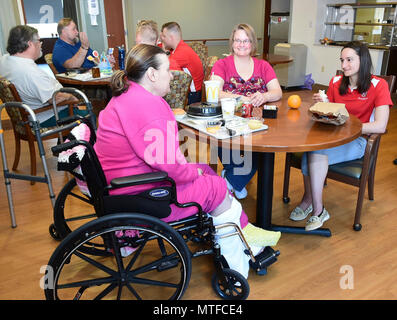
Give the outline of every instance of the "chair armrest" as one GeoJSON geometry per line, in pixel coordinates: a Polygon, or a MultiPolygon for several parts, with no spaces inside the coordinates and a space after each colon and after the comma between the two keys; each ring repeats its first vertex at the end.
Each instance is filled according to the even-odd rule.
{"type": "Polygon", "coordinates": [[[370,134],[365,137],[367,140],[367,144],[365,152],[365,154],[369,154],[380,138],[381,136],[381,134],[377,133],[374,133],[370,134]]]}
{"type": "Polygon", "coordinates": [[[164,181],[169,181],[168,174],[165,172],[151,172],[153,173],[149,173],[129,176],[117,178],[113,179],[110,183],[110,185],[114,188],[119,188],[137,185],[143,184],[147,184],[152,183],[164,181]]]}
{"type": "Polygon", "coordinates": [[[363,169],[362,167],[363,172],[368,172],[369,168],[372,164],[370,163],[376,162],[377,154],[379,146],[380,140],[382,134],[377,133],[373,133],[364,137],[367,139],[367,143],[364,155],[363,162],[363,169]],[[373,161],[370,160],[373,159],[373,161]]]}

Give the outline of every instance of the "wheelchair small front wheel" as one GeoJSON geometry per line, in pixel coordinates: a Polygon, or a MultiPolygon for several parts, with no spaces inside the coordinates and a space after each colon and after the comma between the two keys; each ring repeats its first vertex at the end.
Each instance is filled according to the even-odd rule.
{"type": "Polygon", "coordinates": [[[49,227],[49,232],[52,238],[58,241],[62,240],[62,238],[58,232],[57,231],[54,224],[51,224],[49,227]]]}
{"type": "Polygon", "coordinates": [[[249,296],[250,288],[247,279],[242,275],[238,272],[232,269],[226,268],[223,271],[223,276],[220,278],[217,273],[213,274],[212,283],[213,288],[218,295],[222,298],[226,300],[244,300],[249,296]]]}

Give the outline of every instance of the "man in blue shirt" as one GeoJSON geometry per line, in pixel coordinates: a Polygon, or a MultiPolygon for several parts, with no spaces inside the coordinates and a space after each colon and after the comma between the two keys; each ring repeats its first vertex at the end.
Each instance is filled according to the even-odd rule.
{"type": "Polygon", "coordinates": [[[91,68],[95,66],[95,63],[87,59],[88,56],[92,56],[92,50],[87,36],[85,32],[79,32],[75,23],[71,18],[64,18],[59,21],[57,30],[60,38],[56,42],[53,51],[53,63],[58,72],[62,73],[66,71],[66,69],[77,68],[91,68]]]}

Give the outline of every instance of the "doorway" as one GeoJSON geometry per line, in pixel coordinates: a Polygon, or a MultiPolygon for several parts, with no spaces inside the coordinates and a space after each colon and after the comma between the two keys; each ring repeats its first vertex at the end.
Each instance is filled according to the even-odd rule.
{"type": "Polygon", "coordinates": [[[114,48],[114,56],[118,66],[118,47],[123,45],[125,49],[126,47],[125,34],[123,10],[123,0],[104,0],[104,7],[106,23],[108,48],[114,48]]]}

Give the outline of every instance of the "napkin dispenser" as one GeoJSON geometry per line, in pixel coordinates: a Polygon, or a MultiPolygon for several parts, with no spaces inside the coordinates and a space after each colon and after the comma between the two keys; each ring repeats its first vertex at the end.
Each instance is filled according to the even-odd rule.
{"type": "Polygon", "coordinates": [[[273,105],[264,105],[263,110],[263,118],[277,118],[278,107],[273,105]]]}

